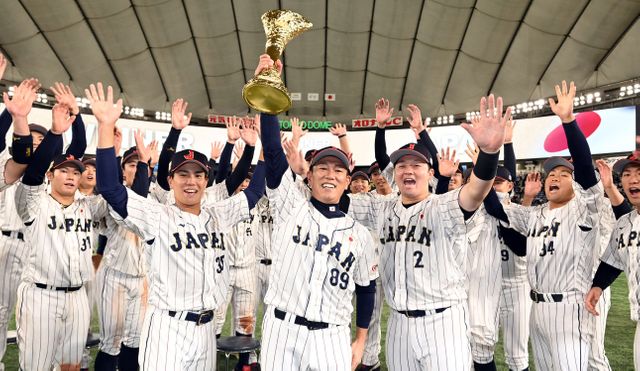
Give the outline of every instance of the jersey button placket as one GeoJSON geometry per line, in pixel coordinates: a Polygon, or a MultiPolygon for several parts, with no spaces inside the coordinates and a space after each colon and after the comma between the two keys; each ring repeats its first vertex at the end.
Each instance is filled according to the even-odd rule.
{"type": "Polygon", "coordinates": [[[407,245],[402,239],[396,238],[398,227],[402,225],[407,225],[408,218],[404,215],[398,219],[398,224],[394,226],[393,233],[396,233],[395,240],[395,276],[396,288],[394,298],[396,305],[401,309],[407,309],[406,281],[407,261],[406,257],[407,251],[407,245]]]}

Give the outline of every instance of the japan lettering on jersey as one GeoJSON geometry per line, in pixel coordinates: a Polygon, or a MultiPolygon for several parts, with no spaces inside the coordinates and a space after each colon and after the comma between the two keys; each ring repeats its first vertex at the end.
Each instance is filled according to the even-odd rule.
{"type": "Polygon", "coordinates": [[[147,274],[150,289],[149,303],[158,309],[179,311],[213,309],[225,300],[229,279],[227,265],[225,234],[236,224],[249,217],[248,201],[244,193],[240,193],[224,200],[202,208],[200,214],[196,215],[182,211],[176,205],[165,205],[142,197],[127,189],[128,196],[127,207],[127,218],[123,220],[121,216],[112,210],[111,215],[117,223],[121,223],[145,241],[147,245],[144,250],[148,270],[147,274]]]}
{"type": "Polygon", "coordinates": [[[548,203],[534,208],[529,208],[513,204],[504,207],[509,218],[510,226],[527,237],[527,271],[531,288],[541,293],[552,293],[575,292],[585,294],[590,288],[595,255],[599,253],[599,245],[601,233],[601,216],[598,212],[602,207],[604,196],[602,185],[598,183],[586,190],[574,182],[575,197],[565,205],[551,210],[548,203]]]}
{"type": "Polygon", "coordinates": [[[605,263],[625,272],[628,282],[631,319],[636,322],[640,321],[640,280],[637,278],[640,277],[640,216],[635,208],[634,210],[620,218],[613,227],[609,244],[601,259],[605,263]]]}
{"type": "Polygon", "coordinates": [[[93,278],[94,271],[91,259],[93,243],[92,239],[94,221],[102,219],[107,213],[107,203],[99,196],[90,196],[75,201],[70,206],[64,207],[45,192],[46,185],[34,186],[29,186],[19,183],[16,190],[16,206],[18,213],[27,227],[25,235],[27,243],[31,248],[28,264],[23,275],[27,282],[35,282],[62,287],[80,286],[93,278]]]}
{"type": "Polygon", "coordinates": [[[356,284],[366,286],[377,277],[372,259],[374,244],[368,231],[350,217],[327,218],[311,204],[306,195],[295,182],[290,171],[286,171],[277,189],[267,189],[270,205],[275,211],[274,226],[271,245],[277,247],[272,252],[273,260],[265,302],[289,313],[305,317],[309,320],[347,326],[351,321],[352,299],[356,284]]]}
{"type": "Polygon", "coordinates": [[[382,247],[380,259],[381,276],[387,301],[393,310],[428,310],[450,306],[466,300],[465,282],[466,278],[467,229],[473,227],[473,217],[466,222],[458,201],[459,189],[442,195],[433,195],[418,203],[408,207],[403,206],[400,196],[389,199],[375,198],[368,194],[352,195],[349,213],[368,227],[379,231],[379,236],[382,247]]]}

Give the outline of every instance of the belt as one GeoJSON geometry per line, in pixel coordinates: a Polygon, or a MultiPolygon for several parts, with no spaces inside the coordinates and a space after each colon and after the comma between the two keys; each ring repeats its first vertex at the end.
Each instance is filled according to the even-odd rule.
{"type": "Polygon", "coordinates": [[[2,235],[4,235],[4,236],[18,239],[24,241],[24,236],[22,232],[8,231],[1,231],[2,235]]]}
{"type": "Polygon", "coordinates": [[[82,288],[82,284],[81,286],[69,287],[58,287],[41,283],[35,283],[35,286],[39,288],[44,289],[56,291],[62,291],[66,293],[80,290],[82,288]]]}
{"type": "Polygon", "coordinates": [[[186,312],[186,315],[183,317],[179,314],[183,312],[172,311],[168,311],[169,316],[176,318],[183,319],[187,321],[195,322],[197,326],[205,324],[211,322],[214,318],[214,310],[207,310],[207,311],[196,313],[198,312],[186,312]]]}
{"type": "Polygon", "coordinates": [[[432,310],[424,311],[426,310],[410,310],[396,311],[399,313],[404,315],[409,318],[416,318],[425,317],[428,313],[429,315],[441,313],[450,308],[451,307],[445,307],[443,308],[439,308],[432,310]]]}
{"type": "Polygon", "coordinates": [[[259,262],[260,263],[268,266],[273,264],[271,259],[260,259],[259,262]]]}
{"type": "MultiPolygon", "coordinates": [[[[312,330],[327,329],[329,326],[329,324],[324,322],[317,322],[308,320],[305,318],[300,316],[296,316],[294,323],[298,325],[307,327],[309,330],[314,331],[312,330]]],[[[285,320],[286,315],[287,313],[276,308],[274,310],[275,317],[281,320],[285,320]]]]}
{"type": "Polygon", "coordinates": [[[539,293],[531,289],[530,293],[530,297],[534,303],[547,302],[562,302],[563,298],[563,294],[545,294],[539,293]]]}

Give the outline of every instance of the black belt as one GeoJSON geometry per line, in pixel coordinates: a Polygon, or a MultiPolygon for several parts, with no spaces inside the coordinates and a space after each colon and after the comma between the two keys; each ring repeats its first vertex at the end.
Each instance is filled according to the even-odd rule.
{"type": "Polygon", "coordinates": [[[542,302],[560,302],[564,299],[562,294],[546,294],[551,296],[551,300],[547,300],[547,297],[545,297],[545,294],[538,293],[532,290],[530,292],[530,298],[531,298],[533,302],[537,303],[542,302]]]}
{"type": "Polygon", "coordinates": [[[267,265],[272,265],[272,260],[270,259],[261,259],[260,258],[259,263],[269,266],[267,265]]]}
{"type": "MultiPolygon", "coordinates": [[[[308,320],[305,318],[300,316],[296,316],[294,323],[298,325],[307,327],[310,331],[314,330],[325,329],[329,328],[329,324],[324,322],[317,322],[308,320]]],[[[287,313],[276,308],[274,310],[275,317],[281,320],[285,320],[286,315],[287,313]]]]}
{"type": "Polygon", "coordinates": [[[22,232],[3,231],[2,230],[2,235],[9,237],[17,238],[18,239],[24,241],[24,236],[22,232]]]}
{"type": "MultiPolygon", "coordinates": [[[[402,311],[397,311],[397,312],[406,316],[406,317],[413,318],[417,318],[424,317],[427,315],[427,311],[423,310],[404,310],[402,311]]],[[[441,313],[450,308],[451,307],[446,307],[444,308],[438,308],[432,311],[434,311],[437,315],[437,313],[441,313]]]]}
{"type": "Polygon", "coordinates": [[[80,290],[83,286],[67,287],[59,287],[48,285],[41,283],[35,283],[35,286],[42,289],[46,289],[55,291],[72,292],[80,290]]]}
{"type": "MultiPolygon", "coordinates": [[[[195,312],[187,312],[186,316],[183,319],[187,321],[196,322],[196,325],[202,325],[211,322],[214,318],[214,310],[208,310],[206,311],[197,313],[195,312]]],[[[180,312],[173,311],[168,311],[169,316],[174,317],[180,312]]]]}

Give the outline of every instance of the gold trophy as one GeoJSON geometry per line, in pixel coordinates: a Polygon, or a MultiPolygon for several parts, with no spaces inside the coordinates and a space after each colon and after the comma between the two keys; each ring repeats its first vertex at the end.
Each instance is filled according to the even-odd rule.
{"type": "MultiPolygon", "coordinates": [[[[289,109],[292,104],[288,91],[278,73],[277,68],[273,67],[263,71],[246,83],[242,91],[243,98],[250,107],[258,111],[273,114],[278,114],[289,109]]],[[[312,23],[299,14],[288,10],[272,10],[263,14],[261,18],[267,39],[265,49],[265,53],[269,55],[274,62],[280,58],[286,44],[294,38],[312,27],[312,23]]]]}

